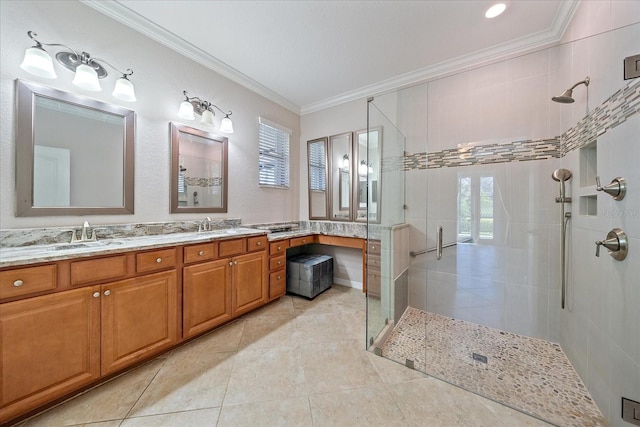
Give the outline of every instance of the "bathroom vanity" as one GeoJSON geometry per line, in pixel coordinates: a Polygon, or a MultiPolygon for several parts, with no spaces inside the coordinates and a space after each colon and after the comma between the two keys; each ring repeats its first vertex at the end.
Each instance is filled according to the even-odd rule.
{"type": "Polygon", "coordinates": [[[281,297],[286,291],[286,249],[315,243],[361,249],[363,258],[363,278],[366,278],[366,240],[361,237],[323,234],[308,229],[281,233],[249,228],[234,228],[209,232],[172,234],[10,248],[3,247],[0,261],[0,374],[2,378],[0,400],[0,424],[32,412],[109,378],[122,371],[281,297]]]}

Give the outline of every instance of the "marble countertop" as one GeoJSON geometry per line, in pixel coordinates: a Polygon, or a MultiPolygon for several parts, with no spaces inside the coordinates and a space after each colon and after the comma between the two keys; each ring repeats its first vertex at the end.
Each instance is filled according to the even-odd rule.
{"type": "Polygon", "coordinates": [[[269,233],[267,237],[269,241],[276,241],[286,239],[299,237],[311,235],[324,235],[345,237],[358,238],[366,238],[366,236],[352,233],[340,232],[339,231],[323,232],[318,231],[309,229],[299,229],[295,230],[280,232],[275,232],[269,233]]]}
{"type": "Polygon", "coordinates": [[[265,235],[268,231],[251,228],[245,228],[241,227],[202,232],[178,233],[115,239],[106,239],[95,241],[13,247],[0,247],[0,268],[23,265],[64,260],[74,258],[79,258],[150,249],[175,245],[184,245],[218,240],[261,235],[265,235]]]}

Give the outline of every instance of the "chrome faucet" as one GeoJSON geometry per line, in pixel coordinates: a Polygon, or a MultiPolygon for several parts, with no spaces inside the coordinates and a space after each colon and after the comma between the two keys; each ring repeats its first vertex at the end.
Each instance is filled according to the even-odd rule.
{"type": "Polygon", "coordinates": [[[204,231],[212,231],[213,229],[213,223],[211,218],[210,217],[206,217],[199,225],[199,229],[198,230],[199,232],[204,231]]]}
{"type": "Polygon", "coordinates": [[[79,240],[77,237],[77,233],[75,229],[73,230],[70,244],[71,243],[78,242],[95,241],[97,240],[96,236],[95,229],[91,229],[88,221],[84,221],[81,231],[81,237],[79,240]]]}

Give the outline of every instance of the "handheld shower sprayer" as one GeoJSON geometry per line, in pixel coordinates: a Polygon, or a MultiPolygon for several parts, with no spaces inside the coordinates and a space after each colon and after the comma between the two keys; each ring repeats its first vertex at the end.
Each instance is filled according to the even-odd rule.
{"type": "Polygon", "coordinates": [[[565,309],[566,289],[566,269],[565,265],[566,253],[566,234],[568,222],[571,216],[570,212],[565,213],[565,203],[571,203],[571,197],[566,197],[565,181],[569,180],[572,176],[571,170],[563,169],[556,169],[552,174],[552,179],[560,183],[560,196],[555,199],[556,203],[561,203],[561,223],[562,227],[561,236],[561,273],[562,277],[561,298],[561,308],[565,309]]]}

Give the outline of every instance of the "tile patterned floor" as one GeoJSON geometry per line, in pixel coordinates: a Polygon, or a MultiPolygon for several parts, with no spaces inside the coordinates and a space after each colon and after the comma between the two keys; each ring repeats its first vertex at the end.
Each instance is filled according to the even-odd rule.
{"type": "Polygon", "coordinates": [[[557,425],[564,426],[589,427],[606,425],[605,421],[582,382],[559,345],[543,340],[518,335],[408,307],[382,348],[383,356],[404,364],[408,358],[413,361],[415,369],[427,373],[483,395],[512,407],[517,407],[528,413],[557,425]],[[488,357],[488,364],[472,359],[473,352],[488,357]]]}
{"type": "Polygon", "coordinates": [[[372,354],[364,350],[365,324],[365,298],[360,291],[336,285],[312,301],[286,296],[225,326],[24,422],[20,426],[91,426],[96,427],[199,426],[356,426],[373,425],[398,426],[544,426],[548,424],[451,385],[372,354]]]}

